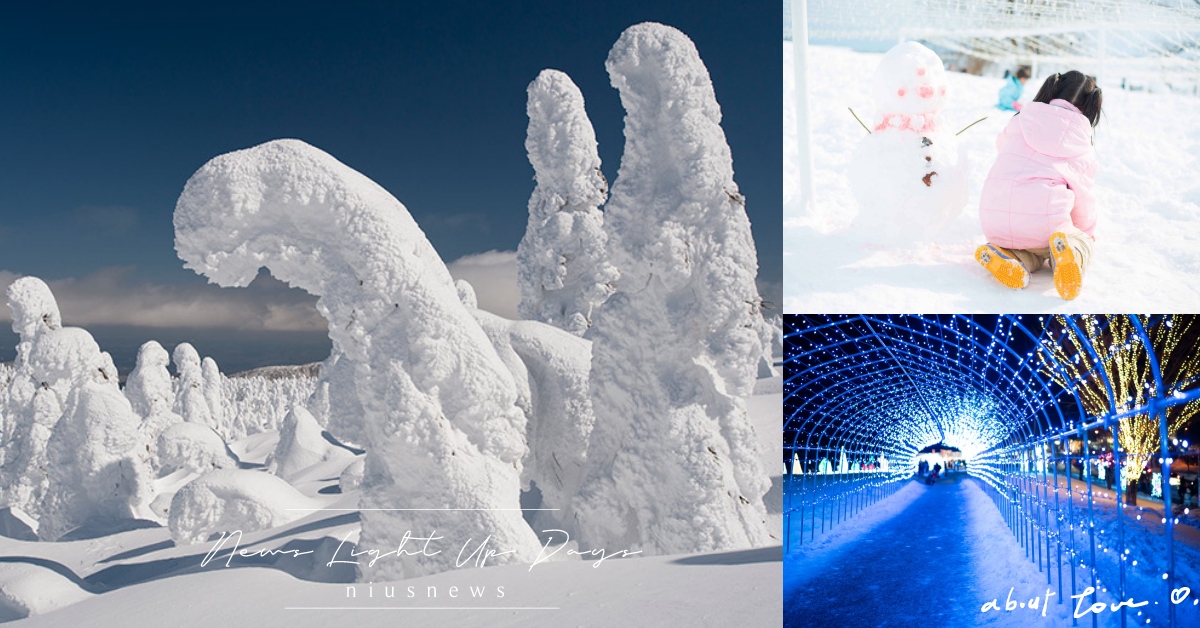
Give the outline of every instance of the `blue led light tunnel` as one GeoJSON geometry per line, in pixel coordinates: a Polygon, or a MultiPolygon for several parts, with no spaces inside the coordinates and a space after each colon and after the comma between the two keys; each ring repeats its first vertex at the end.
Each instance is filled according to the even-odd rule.
{"type": "MultiPolygon", "coordinates": [[[[1200,318],[1194,316],[882,315],[798,315],[785,317],[784,408],[784,551],[793,554],[913,481],[925,453],[931,450],[955,452],[953,464],[988,493],[1027,556],[1045,574],[1046,584],[1057,589],[1059,604],[1092,587],[1091,601],[1124,600],[1129,582],[1153,582],[1154,605],[1165,605],[1162,615],[1174,627],[1180,612],[1168,599],[1177,588],[1198,583],[1176,581],[1176,552],[1186,540],[1175,533],[1195,533],[1194,488],[1197,422],[1192,418],[1200,408],[1200,318]]],[[[1145,624],[1136,609],[1119,608],[1120,626],[1145,624]]],[[[1186,618],[1197,616],[1188,599],[1186,618]]]]}

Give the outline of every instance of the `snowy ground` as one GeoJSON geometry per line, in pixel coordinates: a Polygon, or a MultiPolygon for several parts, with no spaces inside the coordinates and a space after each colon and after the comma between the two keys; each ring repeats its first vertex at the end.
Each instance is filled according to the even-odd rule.
{"type": "MultiPolygon", "coordinates": [[[[784,625],[840,625],[1069,626],[1074,605],[1068,583],[1059,595],[1057,572],[1048,586],[1046,573],[1028,559],[981,483],[955,472],[933,487],[913,482],[830,533],[786,556],[784,572],[784,625]],[[1040,608],[1048,587],[1054,592],[1044,618],[1040,608]],[[999,611],[980,612],[984,605],[996,599],[999,611]],[[1028,608],[1030,599],[1040,597],[1038,610],[1028,608]],[[1011,591],[1013,610],[1004,610],[1011,591]]],[[[1161,580],[1130,570],[1127,591],[1136,601],[1152,600],[1150,604],[1129,612],[1129,625],[1165,625],[1164,603],[1161,580]]],[[[1144,564],[1156,555],[1161,536],[1149,526],[1127,530],[1127,537],[1144,564]]],[[[1112,553],[1099,550],[1100,600],[1115,604],[1115,595],[1107,589],[1108,572],[1113,566],[1112,553]]],[[[1194,550],[1184,546],[1176,552],[1177,573],[1183,574],[1177,586],[1186,585],[1194,567],[1194,550]]],[[[1178,625],[1192,625],[1200,617],[1191,597],[1176,607],[1178,625]]],[[[1100,626],[1119,625],[1119,614],[1106,612],[1098,618],[1100,626]]],[[[1086,586],[1083,568],[1076,575],[1078,592],[1086,586]]],[[[1090,624],[1090,617],[1080,620],[1080,625],[1090,624]]]]}
{"type": "MultiPolygon", "coordinates": [[[[212,543],[177,547],[165,527],[142,528],[69,542],[29,542],[0,537],[0,622],[34,614],[19,625],[39,626],[222,625],[288,626],[374,625],[441,626],[689,625],[693,626],[778,625],[781,600],[781,547],[685,556],[663,556],[604,561],[554,560],[543,564],[461,569],[393,583],[389,599],[384,584],[357,585],[354,598],[347,598],[347,583],[353,570],[325,566],[341,539],[358,531],[358,512],[318,512],[278,528],[247,534],[240,548],[252,551],[278,549],[315,552],[304,556],[235,557],[227,568],[228,545],[205,568],[200,565],[212,543]]],[[[780,377],[760,380],[749,406],[762,447],[763,463],[776,474],[767,500],[775,537],[779,533],[781,449],[776,435],[781,418],[780,377]]],[[[331,508],[355,508],[358,492],[337,495],[337,471],[295,483],[299,491],[331,508]]],[[[262,462],[279,436],[266,431],[230,445],[244,463],[262,462]]]]}
{"type": "MultiPolygon", "coordinates": [[[[791,42],[784,42],[784,166],[785,180],[784,245],[785,312],[871,312],[962,311],[1081,312],[1138,310],[1191,313],[1200,309],[1200,181],[1194,177],[1200,161],[1200,119],[1195,114],[1200,102],[1194,97],[1105,89],[1103,118],[1094,136],[1100,168],[1096,189],[1099,217],[1096,252],[1080,297],[1068,303],[1058,298],[1048,272],[1035,273],[1029,288],[1017,292],[1000,287],[973,259],[974,249],[984,242],[976,214],[979,192],[995,154],[994,140],[1012,115],[992,107],[1002,80],[949,72],[949,103],[944,115],[947,126],[964,127],[984,115],[989,118],[959,136],[969,150],[971,199],[962,215],[923,242],[879,241],[852,223],[858,210],[845,173],[853,150],[865,133],[846,109],[851,106],[865,121],[874,114],[868,82],[881,55],[830,47],[811,46],[809,76],[816,206],[802,214],[799,195],[791,42]]],[[[1043,80],[1035,76],[1026,85],[1023,100],[1030,100],[1043,80]]]]}

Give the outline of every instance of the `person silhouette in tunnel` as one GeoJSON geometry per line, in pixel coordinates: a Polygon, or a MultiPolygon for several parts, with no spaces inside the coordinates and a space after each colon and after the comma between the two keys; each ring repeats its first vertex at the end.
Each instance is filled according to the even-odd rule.
{"type": "Polygon", "coordinates": [[[932,471],[925,481],[926,485],[932,485],[936,483],[940,476],[940,473],[942,468],[940,464],[935,464],[932,471]]]}

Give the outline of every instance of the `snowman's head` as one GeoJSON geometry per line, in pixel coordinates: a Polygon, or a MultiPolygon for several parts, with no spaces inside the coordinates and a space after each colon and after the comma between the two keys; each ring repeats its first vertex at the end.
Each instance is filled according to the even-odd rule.
{"type": "Polygon", "coordinates": [[[935,52],[916,42],[908,41],[891,48],[882,58],[872,78],[872,90],[879,114],[937,114],[944,107],[947,87],[943,63],[935,52]]]}

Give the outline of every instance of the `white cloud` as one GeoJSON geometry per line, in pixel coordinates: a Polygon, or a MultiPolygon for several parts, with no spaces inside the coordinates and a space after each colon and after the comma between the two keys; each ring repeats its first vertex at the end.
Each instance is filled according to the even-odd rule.
{"type": "MultiPolygon", "coordinates": [[[[119,325],[157,327],[225,328],[284,331],[325,331],[326,323],[315,309],[316,298],[298,289],[294,289],[264,273],[246,288],[223,288],[208,284],[163,285],[136,281],[130,267],[109,267],[83,277],[47,281],[56,296],[65,322],[71,325],[119,325]]],[[[507,318],[516,319],[520,297],[517,282],[516,251],[493,251],[464,256],[446,265],[454,279],[466,279],[475,289],[480,308],[507,318]]],[[[21,275],[0,269],[0,322],[11,322],[11,315],[3,295],[10,283],[21,275]]],[[[759,280],[759,291],[773,310],[779,311],[780,283],[759,280]]]]}
{"type": "MultiPolygon", "coordinates": [[[[154,327],[227,328],[256,330],[325,331],[326,323],[315,309],[316,298],[299,289],[293,289],[264,273],[246,288],[223,288],[209,284],[165,285],[136,280],[131,267],[108,267],[83,277],[47,281],[59,304],[65,323],[78,326],[115,325],[154,327]]],[[[517,318],[518,290],[516,276],[516,253],[512,251],[490,251],[462,257],[448,264],[451,276],[467,280],[475,287],[480,308],[508,318],[517,318]]],[[[9,284],[22,275],[0,269],[0,321],[11,322],[11,314],[3,296],[9,284]]]]}
{"type": "MultiPolygon", "coordinates": [[[[226,288],[205,284],[164,285],[135,281],[130,267],[112,267],[99,270],[85,277],[53,280],[47,282],[56,297],[65,323],[72,325],[119,325],[159,327],[231,328],[256,330],[323,331],[328,327],[315,308],[315,297],[286,285],[266,275],[261,276],[245,289],[226,288]]],[[[7,290],[8,285],[20,275],[0,269],[0,293],[7,290]]],[[[11,321],[9,307],[0,304],[0,320],[11,321]]]]}
{"type": "Polygon", "coordinates": [[[510,319],[519,319],[517,312],[520,297],[517,279],[516,252],[512,251],[492,251],[464,256],[446,265],[454,279],[464,279],[474,286],[479,308],[510,319]]]}

